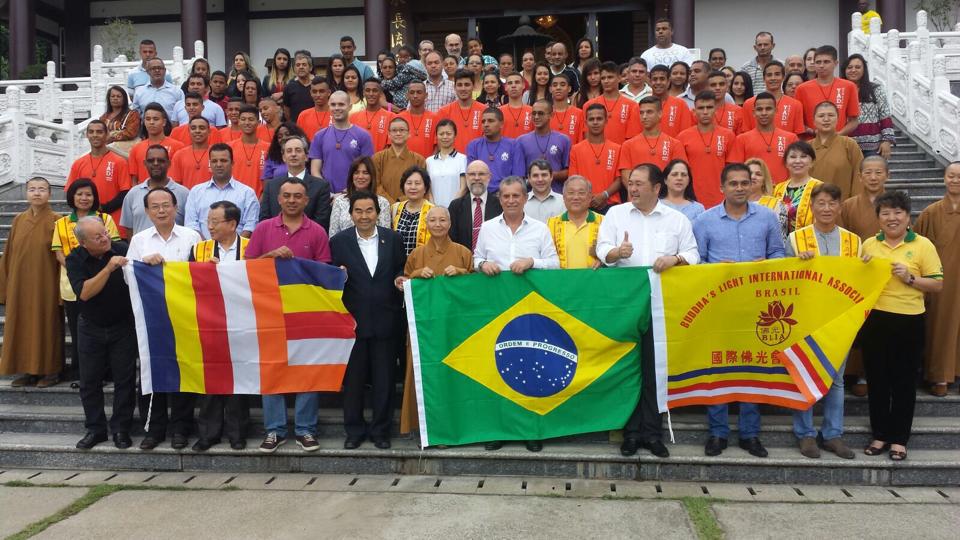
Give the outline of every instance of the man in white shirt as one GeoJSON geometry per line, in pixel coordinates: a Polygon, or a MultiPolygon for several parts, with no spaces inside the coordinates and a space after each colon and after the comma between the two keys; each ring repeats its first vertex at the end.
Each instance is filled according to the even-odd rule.
{"type": "MultiPolygon", "coordinates": [[[[656,166],[642,163],[630,172],[626,184],[630,202],[618,205],[610,209],[601,223],[598,234],[596,252],[599,259],[609,266],[651,266],[655,272],[664,272],[677,265],[697,264],[700,258],[692,226],[682,213],[667,207],[659,202],[660,191],[664,188],[662,175],[656,166]]],[[[620,452],[625,456],[632,456],[641,447],[649,449],[654,455],[663,458],[669,457],[669,452],[662,442],[662,418],[658,409],[656,368],[653,341],[653,330],[650,326],[641,338],[641,375],[642,385],[640,399],[635,410],[624,427],[624,439],[620,452]]],[[[665,373],[665,365],[661,371],[665,373]]]]}
{"type": "MultiPolygon", "coordinates": [[[[627,84],[620,89],[620,93],[637,103],[645,97],[652,94],[652,88],[646,84],[647,70],[647,65],[645,60],[640,57],[633,57],[628,61],[627,76],[627,84]]],[[[603,77],[603,70],[601,66],[601,80],[603,77]]]]}
{"type": "MultiPolygon", "coordinates": [[[[195,231],[176,224],[177,202],[175,194],[167,187],[157,187],[149,191],[143,199],[147,213],[154,225],[134,235],[131,240],[127,254],[128,261],[139,261],[151,265],[159,265],[167,262],[188,261],[193,245],[201,241],[200,235],[195,231]]],[[[194,394],[176,392],[172,393],[155,393],[148,397],[141,396],[140,404],[141,416],[146,416],[146,436],[139,446],[143,450],[152,450],[165,439],[168,423],[173,434],[171,447],[181,450],[187,446],[187,437],[194,423],[194,394]],[[167,407],[169,398],[171,412],[168,418],[167,407]]]]}
{"type": "Polygon", "coordinates": [[[553,175],[550,164],[545,160],[535,160],[529,166],[527,172],[527,178],[531,188],[524,210],[527,216],[545,223],[552,217],[562,214],[565,210],[562,196],[551,189],[553,175]]]}
{"type": "Polygon", "coordinates": [[[655,27],[655,45],[643,52],[641,56],[647,63],[648,70],[658,65],[664,65],[668,67],[677,61],[683,61],[689,65],[694,58],[689,49],[681,45],[673,43],[673,31],[672,22],[668,19],[662,18],[657,20],[655,27]]]}

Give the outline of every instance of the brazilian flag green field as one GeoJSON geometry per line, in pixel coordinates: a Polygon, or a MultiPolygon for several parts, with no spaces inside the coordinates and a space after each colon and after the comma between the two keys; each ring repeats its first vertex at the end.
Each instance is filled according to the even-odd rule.
{"type": "Polygon", "coordinates": [[[639,339],[650,323],[650,285],[645,268],[606,268],[598,270],[533,270],[519,276],[506,272],[492,278],[482,274],[409,280],[406,295],[422,446],[463,444],[494,440],[536,440],[589,432],[622,428],[638,401],[640,389],[639,339]]]}

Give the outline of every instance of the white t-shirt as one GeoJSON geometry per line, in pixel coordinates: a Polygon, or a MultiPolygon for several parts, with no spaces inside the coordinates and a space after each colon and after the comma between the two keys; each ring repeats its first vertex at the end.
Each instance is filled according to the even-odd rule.
{"type": "Polygon", "coordinates": [[[426,159],[426,167],[431,180],[431,188],[434,203],[439,206],[448,207],[451,201],[458,197],[460,185],[460,175],[466,172],[467,160],[466,155],[454,150],[451,154],[441,159],[436,154],[426,159]]]}
{"type": "Polygon", "coordinates": [[[647,63],[648,70],[657,65],[663,65],[670,67],[675,61],[683,61],[689,65],[696,59],[687,47],[675,43],[668,48],[659,48],[654,46],[643,52],[641,56],[647,63]]]}

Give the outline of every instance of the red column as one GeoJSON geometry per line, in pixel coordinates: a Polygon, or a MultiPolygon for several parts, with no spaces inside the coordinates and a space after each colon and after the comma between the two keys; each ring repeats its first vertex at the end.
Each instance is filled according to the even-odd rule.
{"type": "Polygon", "coordinates": [[[9,79],[19,79],[18,75],[30,65],[34,63],[36,51],[35,46],[36,31],[35,0],[9,0],[9,79]]]}
{"type": "Polygon", "coordinates": [[[376,59],[378,52],[388,48],[388,12],[386,0],[364,0],[364,6],[365,52],[366,59],[376,59]]]}
{"type": "Polygon", "coordinates": [[[672,21],[674,30],[673,41],[687,47],[694,47],[695,42],[694,7],[694,0],[670,0],[670,18],[672,21]]]}
{"type": "Polygon", "coordinates": [[[184,58],[192,58],[194,51],[194,42],[197,40],[203,41],[205,45],[205,54],[209,57],[209,45],[207,42],[207,21],[206,4],[205,0],[181,0],[181,41],[184,52],[184,58]]]}

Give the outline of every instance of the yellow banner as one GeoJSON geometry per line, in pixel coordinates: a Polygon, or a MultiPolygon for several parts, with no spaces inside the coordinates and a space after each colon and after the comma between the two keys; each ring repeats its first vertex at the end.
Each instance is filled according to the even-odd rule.
{"type": "Polygon", "coordinates": [[[856,335],[891,274],[889,261],[876,259],[867,264],[853,257],[821,257],[806,261],[795,258],[749,263],[717,264],[676,267],[656,276],[651,270],[653,290],[653,313],[660,410],[688,405],[715,404],[737,401],[772,404],[804,410],[825,394],[846,357],[856,335]]]}

